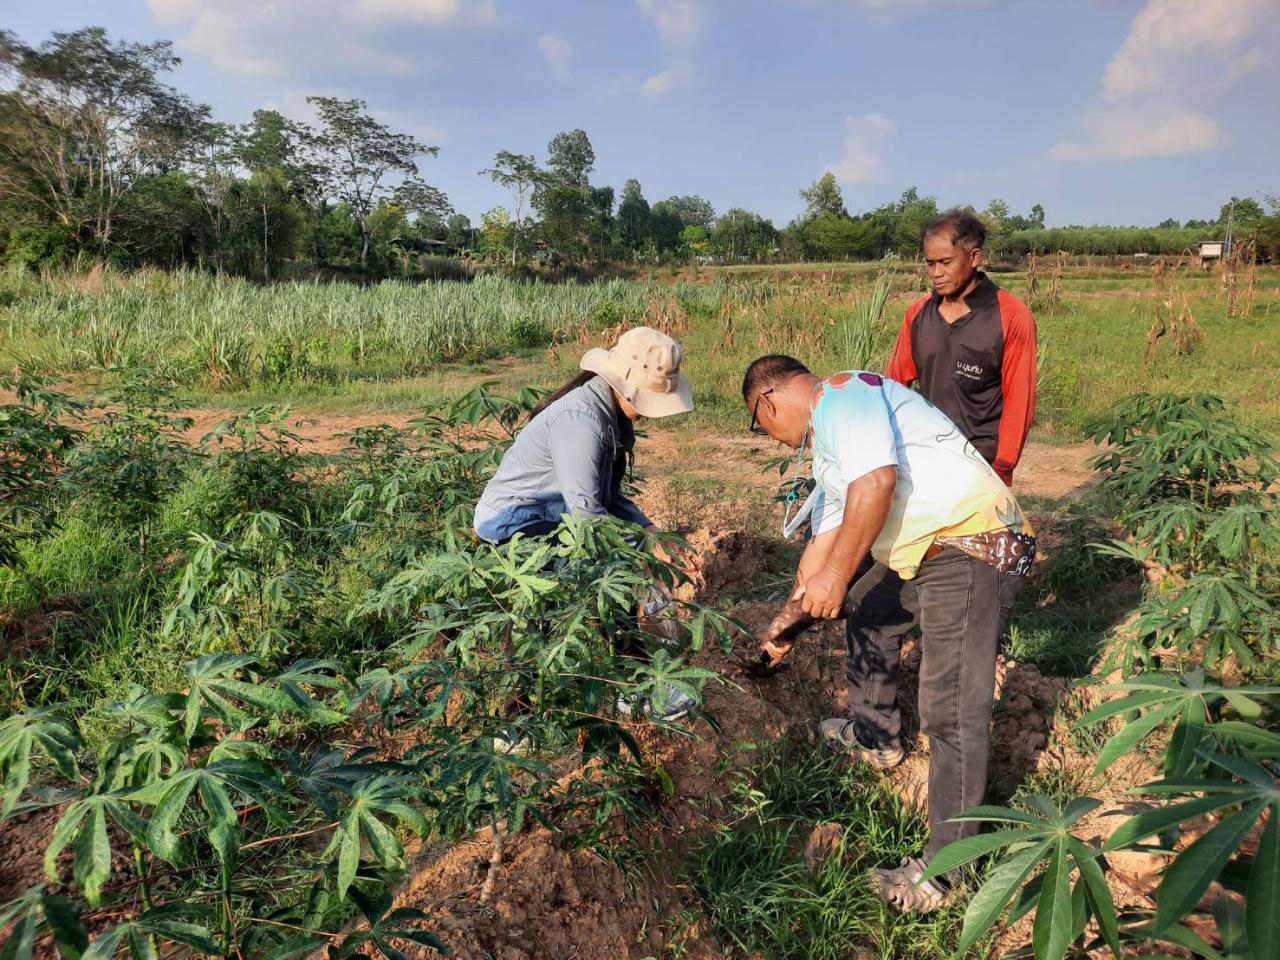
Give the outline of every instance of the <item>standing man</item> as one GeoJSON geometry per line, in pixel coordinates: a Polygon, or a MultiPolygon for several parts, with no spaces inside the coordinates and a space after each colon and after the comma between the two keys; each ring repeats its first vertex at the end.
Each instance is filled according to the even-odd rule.
{"type": "Polygon", "coordinates": [[[811,519],[812,537],[800,561],[791,597],[762,637],[761,652],[775,666],[792,651],[794,635],[815,619],[837,618],[850,603],[861,608],[847,617],[851,717],[823,720],[820,733],[853,755],[886,769],[903,759],[897,696],[900,638],[918,620],[924,633],[919,698],[922,729],[929,739],[928,811],[931,835],[922,857],[906,857],[899,867],[873,871],[873,890],[899,909],[925,912],[943,905],[947,880],[920,881],[928,862],[945,844],[976,832],[976,824],[948,822],[958,811],[982,802],[986,784],[997,650],[1004,623],[1034,557],[1035,537],[1011,491],[945,416],[915,392],[881,375],[862,371],[838,373],[822,382],[794,358],[774,355],[758,358],[745,373],[743,395],[754,429],[799,451],[811,448],[817,489],[811,519]],[[852,577],[869,551],[877,564],[850,589],[852,577]]]}
{"type": "Polygon", "coordinates": [[[1012,485],[1013,474],[1022,453],[1033,417],[1037,377],[1035,323],[1025,303],[998,287],[981,270],[986,231],[979,218],[958,208],[944,213],[925,224],[922,233],[926,270],[934,290],[908,307],[886,373],[906,387],[917,381],[922,395],[948,416],[1007,485],[1012,485]]]}

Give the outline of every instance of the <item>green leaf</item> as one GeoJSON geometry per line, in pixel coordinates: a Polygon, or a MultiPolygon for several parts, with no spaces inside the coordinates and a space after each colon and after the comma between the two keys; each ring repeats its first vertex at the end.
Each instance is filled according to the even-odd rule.
{"type": "Polygon", "coordinates": [[[1233,795],[1212,795],[1140,812],[1128,819],[1108,838],[1103,847],[1104,852],[1126,847],[1151,835],[1161,833],[1170,828],[1238,802],[1239,798],[1233,795]]]}
{"type": "Polygon", "coordinates": [[[120,941],[133,927],[133,923],[123,923],[104,930],[95,937],[83,955],[82,960],[113,960],[120,941]]]}
{"type": "Polygon", "coordinates": [[[983,805],[965,809],[949,819],[954,822],[984,821],[1024,823],[1040,828],[1046,827],[1048,822],[1042,817],[1028,812],[1000,806],[983,805]]]}
{"type": "Polygon", "coordinates": [[[8,937],[0,948],[0,960],[32,960],[35,940],[36,926],[36,918],[33,910],[27,910],[20,918],[14,926],[8,937]]]}
{"type": "Polygon", "coordinates": [[[137,927],[150,933],[161,939],[191,947],[201,953],[213,956],[221,956],[223,952],[220,946],[207,929],[199,925],[169,918],[171,911],[164,907],[159,907],[144,914],[137,922],[137,927]]]}
{"type": "Polygon", "coordinates": [[[1243,717],[1247,719],[1256,719],[1262,714],[1262,707],[1252,699],[1235,692],[1224,692],[1223,696],[1232,707],[1243,717]]]}
{"type": "Polygon", "coordinates": [[[1267,821],[1254,856],[1247,892],[1245,918],[1249,947],[1254,960],[1280,960],[1280,822],[1280,803],[1271,803],[1267,821]]]}
{"type": "Polygon", "coordinates": [[[1117,914],[1113,897],[1098,861],[1098,851],[1091,849],[1076,837],[1068,837],[1068,844],[1079,872],[1080,881],[1084,884],[1090,910],[1097,922],[1103,938],[1117,960],[1122,957],[1123,952],[1120,942],[1117,914]]]}
{"type": "Polygon", "coordinates": [[[1073,938],[1073,921],[1072,894],[1070,884],[1070,867],[1066,856],[1066,839],[1059,839],[1049,861],[1037,906],[1033,929],[1032,943],[1036,960],[1062,960],[1073,938]]]}
{"type": "Polygon", "coordinates": [[[111,863],[111,851],[107,831],[104,804],[98,803],[93,806],[77,837],[74,870],[75,879],[82,889],[86,899],[91,905],[98,906],[101,902],[101,888],[110,877],[111,863]]]}
{"type": "Polygon", "coordinates": [[[1176,924],[1165,930],[1157,930],[1155,923],[1131,926],[1125,929],[1128,934],[1147,940],[1172,943],[1196,954],[1214,960],[1225,960],[1222,956],[1202,938],[1184,925],[1176,924]]]}
{"type": "Polygon", "coordinates": [[[1177,700],[1173,700],[1157,708],[1151,709],[1138,718],[1128,723],[1107,742],[1099,753],[1094,772],[1101,773],[1119,758],[1129,752],[1158,726],[1170,720],[1180,712],[1183,704],[1177,700]]]}
{"type": "Polygon", "coordinates": [[[180,839],[174,829],[190,795],[197,783],[199,773],[188,770],[165,782],[168,786],[152,813],[148,833],[148,844],[154,854],[172,865],[180,865],[182,851],[180,839]]]}
{"type": "Polygon", "coordinates": [[[61,852],[74,838],[91,807],[90,802],[82,800],[69,805],[58,822],[53,831],[44,855],[44,869],[47,879],[52,883],[57,883],[59,879],[57,867],[57,861],[61,852]]]}
{"type": "Polygon", "coordinates": [[[1222,950],[1225,960],[1252,960],[1259,955],[1250,950],[1246,926],[1246,906],[1237,902],[1233,897],[1224,894],[1217,896],[1212,905],[1212,912],[1219,937],[1222,941],[1222,950]]]}
{"type": "Polygon", "coordinates": [[[88,945],[88,937],[81,919],[79,910],[73,901],[63,896],[41,896],[41,905],[47,924],[62,954],[69,960],[78,960],[88,945]]]}
{"type": "Polygon", "coordinates": [[[980,834],[951,842],[936,854],[931,860],[922,878],[928,880],[946,873],[963,864],[979,858],[997,849],[1019,842],[1039,839],[1040,833],[1023,829],[1011,829],[985,834],[980,834]]]}
{"type": "Polygon", "coordinates": [[[335,841],[340,841],[337,880],[337,894],[340,899],[345,898],[347,891],[354,880],[359,867],[360,847],[359,809],[352,808],[345,816],[341,826],[335,835],[335,841]]]}
{"type": "Polygon", "coordinates": [[[1264,807],[1265,803],[1255,802],[1222,821],[1177,856],[1165,872],[1156,894],[1157,907],[1154,926],[1162,933],[1194,909],[1213,880],[1217,879],[1228,859],[1237,851],[1264,807]]]}
{"type": "Polygon", "coordinates": [[[209,776],[201,777],[199,786],[201,797],[209,817],[208,838],[218,857],[226,876],[235,868],[239,847],[239,824],[233,804],[223,784],[209,776]]]}
{"type": "Polygon", "coordinates": [[[1045,841],[1035,847],[1021,852],[1001,862],[990,874],[970,902],[966,910],[957,950],[957,955],[965,955],[995,924],[1009,901],[1049,848],[1053,841],[1045,841]]]}

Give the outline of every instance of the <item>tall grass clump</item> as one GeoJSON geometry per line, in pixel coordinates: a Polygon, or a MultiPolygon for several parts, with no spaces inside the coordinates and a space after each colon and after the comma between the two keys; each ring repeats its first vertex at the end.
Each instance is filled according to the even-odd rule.
{"type": "MultiPolygon", "coordinates": [[[[619,323],[640,323],[655,292],[654,285],[622,280],[553,284],[485,275],[469,283],[387,281],[371,286],[303,281],[267,286],[189,271],[121,273],[99,268],[90,272],[53,274],[38,278],[12,270],[0,276],[0,346],[9,362],[47,373],[67,374],[105,368],[130,369],[145,365],[179,381],[219,389],[266,383],[331,380],[341,376],[417,375],[441,363],[492,356],[516,349],[541,346],[619,323]]],[[[686,303],[718,301],[716,290],[688,284],[674,291],[686,303]]]]}

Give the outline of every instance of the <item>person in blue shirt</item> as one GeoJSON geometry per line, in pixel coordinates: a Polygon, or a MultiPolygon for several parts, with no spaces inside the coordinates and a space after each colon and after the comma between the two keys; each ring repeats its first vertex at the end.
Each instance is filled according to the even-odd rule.
{"type": "Polygon", "coordinates": [[[642,417],[663,417],[692,411],[691,386],[681,368],[682,349],[675,340],[646,326],[626,331],[611,350],[591,349],[581,359],[582,372],[543,400],[531,414],[483,492],[475,510],[475,531],[483,541],[502,544],[521,531],[528,535],[546,534],[558,526],[563,516],[612,516],[652,529],[652,522],[621,490],[635,447],[634,421],[642,417]]]}
{"type": "MultiPolygon", "coordinates": [[[[693,407],[690,382],[680,366],[684,353],[676,340],[650,327],[636,327],[622,334],[611,349],[592,348],[581,358],[581,373],[545,398],[531,413],[484,490],[475,508],[474,529],[479,538],[493,544],[505,544],[517,534],[540,537],[552,533],[567,515],[575,518],[611,515],[651,532],[655,525],[621,489],[634,455],[635,421],[642,417],[663,417],[689,412],[693,407]]],[[[668,704],[649,706],[650,713],[670,721],[686,714],[694,702],[673,689],[668,704]]],[[[643,612],[653,618],[669,600],[651,597],[643,612]]]]}

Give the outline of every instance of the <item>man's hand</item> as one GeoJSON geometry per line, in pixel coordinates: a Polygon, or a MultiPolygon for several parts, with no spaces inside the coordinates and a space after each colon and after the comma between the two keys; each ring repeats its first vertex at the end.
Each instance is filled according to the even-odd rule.
{"type": "Polygon", "coordinates": [[[791,597],[791,602],[799,602],[802,611],[818,619],[834,619],[838,617],[843,607],[849,586],[849,578],[827,567],[823,568],[806,578],[804,582],[791,597]]]}
{"type": "Polygon", "coordinates": [[[794,640],[777,641],[769,639],[763,639],[760,645],[760,650],[768,659],[770,668],[779,668],[795,647],[794,640]]]}

